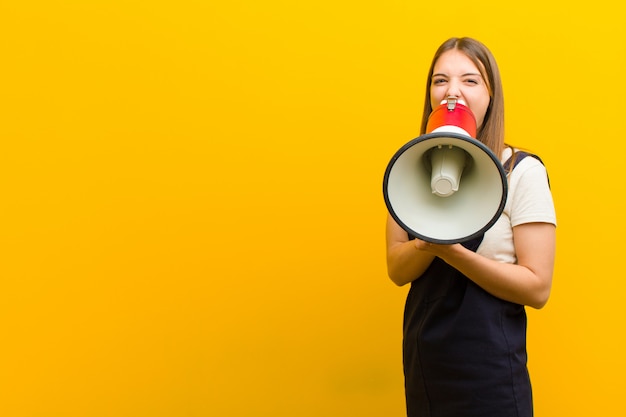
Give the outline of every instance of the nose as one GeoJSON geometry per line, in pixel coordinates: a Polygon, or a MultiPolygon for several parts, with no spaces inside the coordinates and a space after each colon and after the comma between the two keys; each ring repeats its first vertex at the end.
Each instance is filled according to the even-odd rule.
{"type": "Polygon", "coordinates": [[[453,79],[448,82],[448,88],[446,92],[446,97],[453,97],[459,99],[461,98],[461,92],[459,82],[453,79]]]}

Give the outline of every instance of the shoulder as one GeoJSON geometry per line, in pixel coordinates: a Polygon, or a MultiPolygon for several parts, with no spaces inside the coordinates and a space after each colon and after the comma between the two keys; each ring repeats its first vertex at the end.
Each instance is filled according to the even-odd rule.
{"type": "Polygon", "coordinates": [[[517,172],[515,171],[521,172],[525,172],[529,170],[534,170],[547,171],[546,166],[538,155],[529,153],[525,153],[525,155],[519,155],[520,159],[517,165],[512,173],[517,172]]]}
{"type": "Polygon", "coordinates": [[[549,185],[548,174],[547,169],[545,165],[538,155],[527,153],[524,155],[518,155],[519,159],[515,167],[510,171],[510,181],[511,183],[519,181],[537,183],[545,183],[549,185]]]}
{"type": "Polygon", "coordinates": [[[547,169],[541,160],[531,155],[526,155],[511,172],[509,179],[509,196],[511,204],[511,217],[513,225],[531,222],[544,222],[556,224],[556,220],[547,169]]]}
{"type": "Polygon", "coordinates": [[[547,178],[547,170],[539,155],[528,151],[515,148],[513,149],[509,147],[505,149],[502,155],[502,164],[511,182],[527,176],[528,172],[533,173],[540,178],[547,178]]]}

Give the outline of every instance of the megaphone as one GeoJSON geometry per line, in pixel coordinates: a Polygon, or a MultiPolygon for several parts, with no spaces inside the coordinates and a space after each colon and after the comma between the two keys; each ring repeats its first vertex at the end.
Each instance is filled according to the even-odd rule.
{"type": "Polygon", "coordinates": [[[476,139],[476,122],[473,113],[462,101],[449,97],[433,110],[428,120],[426,133],[408,142],[397,151],[386,168],[383,184],[384,199],[390,214],[399,225],[410,234],[422,240],[439,244],[461,243],[480,236],[496,222],[504,210],[508,188],[506,174],[498,157],[485,145],[476,139]]]}

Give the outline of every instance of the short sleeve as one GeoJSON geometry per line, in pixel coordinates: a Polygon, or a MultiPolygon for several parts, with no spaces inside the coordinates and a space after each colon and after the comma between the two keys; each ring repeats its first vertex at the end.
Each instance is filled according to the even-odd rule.
{"type": "Polygon", "coordinates": [[[510,215],[511,224],[513,227],[524,223],[539,222],[550,223],[556,225],[556,215],[551,191],[547,173],[545,166],[535,158],[531,157],[525,157],[511,173],[510,182],[510,189],[514,192],[509,197],[511,198],[510,215]]]}

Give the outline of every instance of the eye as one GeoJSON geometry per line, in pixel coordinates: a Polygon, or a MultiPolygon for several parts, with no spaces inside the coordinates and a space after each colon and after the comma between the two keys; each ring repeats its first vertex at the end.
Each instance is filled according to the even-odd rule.
{"type": "Polygon", "coordinates": [[[444,84],[447,80],[444,78],[439,77],[437,78],[433,78],[432,83],[434,85],[439,85],[444,84]]]}
{"type": "Polygon", "coordinates": [[[478,79],[473,78],[469,78],[464,81],[469,84],[476,85],[480,84],[480,80],[478,79]]]}

